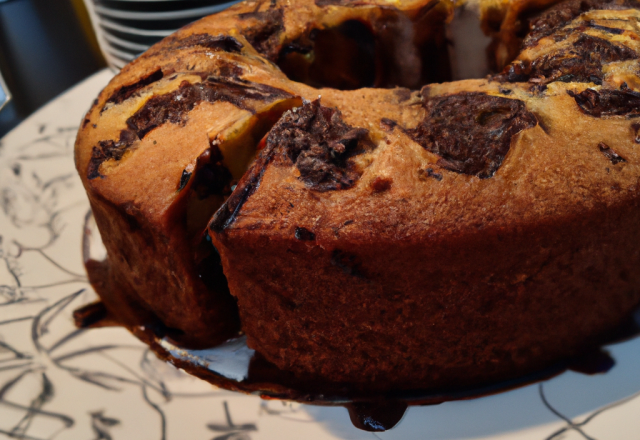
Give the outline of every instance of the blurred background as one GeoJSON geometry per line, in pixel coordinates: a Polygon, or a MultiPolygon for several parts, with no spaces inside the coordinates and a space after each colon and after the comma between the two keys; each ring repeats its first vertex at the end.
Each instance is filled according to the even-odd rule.
{"type": "Polygon", "coordinates": [[[224,9],[237,2],[228,0],[0,0],[0,86],[12,99],[2,108],[4,93],[0,89],[0,138],[40,107],[70,87],[94,73],[106,67],[117,70],[143,52],[152,44],[192,21],[224,9]]]}

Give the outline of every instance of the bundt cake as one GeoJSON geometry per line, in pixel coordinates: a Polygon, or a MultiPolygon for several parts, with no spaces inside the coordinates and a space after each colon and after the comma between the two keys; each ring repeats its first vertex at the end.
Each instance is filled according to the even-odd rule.
{"type": "Polygon", "coordinates": [[[297,376],[316,377],[366,390],[456,388],[524,375],[599,344],[640,303],[640,66],[640,4],[634,0],[491,0],[453,4],[447,0],[267,0],[245,2],[179,30],[125,67],[97,97],[78,133],[75,160],[108,253],[104,278],[93,282],[107,310],[129,328],[143,325],[159,335],[185,347],[211,347],[244,331],[249,345],[270,363],[297,376]],[[452,80],[451,52],[466,41],[450,41],[447,25],[465,8],[477,8],[484,33],[493,40],[486,53],[494,73],[484,78],[452,80]]]}

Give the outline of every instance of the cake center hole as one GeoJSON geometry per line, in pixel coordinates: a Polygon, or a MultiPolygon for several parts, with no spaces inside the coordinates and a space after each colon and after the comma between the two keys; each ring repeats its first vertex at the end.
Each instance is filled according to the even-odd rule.
{"type": "Polygon", "coordinates": [[[352,19],[330,28],[314,29],[283,46],[280,52],[277,64],[290,79],[318,88],[331,88],[341,90],[351,90],[368,87],[385,88],[402,87],[418,89],[427,84],[472,78],[481,78],[489,74],[487,49],[492,40],[482,32],[477,12],[461,8],[457,10],[452,20],[448,20],[447,12],[443,9],[436,7],[423,13],[416,12],[412,18],[397,11],[383,11],[375,21],[352,19]]]}
{"type": "Polygon", "coordinates": [[[366,87],[374,87],[376,83],[376,39],[373,33],[364,23],[354,20],[343,22],[339,27],[320,30],[314,30],[307,37],[307,41],[301,41],[285,46],[280,54],[279,65],[285,74],[292,80],[320,88],[327,87],[343,90],[350,90],[366,87]]]}

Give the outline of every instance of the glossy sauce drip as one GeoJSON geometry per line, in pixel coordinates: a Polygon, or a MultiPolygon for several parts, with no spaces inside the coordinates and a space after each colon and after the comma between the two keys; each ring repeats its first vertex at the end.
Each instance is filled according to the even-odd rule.
{"type": "Polygon", "coordinates": [[[374,400],[349,403],[345,406],[348,410],[351,421],[356,428],[371,432],[382,432],[393,428],[403,417],[408,406],[406,402],[395,400],[383,400],[377,401],[374,400]]]}
{"type": "Polygon", "coordinates": [[[615,360],[610,355],[610,354],[602,349],[596,349],[585,354],[571,361],[568,366],[568,369],[576,372],[589,375],[602,374],[607,372],[615,366],[615,360]]]}
{"type": "Polygon", "coordinates": [[[101,326],[105,322],[108,315],[108,311],[102,302],[94,302],[74,311],[73,313],[74,323],[78,328],[91,328],[101,326]]]}

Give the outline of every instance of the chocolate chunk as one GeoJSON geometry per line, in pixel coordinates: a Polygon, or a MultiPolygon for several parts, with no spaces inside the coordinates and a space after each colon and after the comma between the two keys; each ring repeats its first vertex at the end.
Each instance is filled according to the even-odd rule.
{"type": "Polygon", "coordinates": [[[617,116],[636,117],[640,116],[640,93],[629,90],[615,90],[603,89],[599,91],[591,89],[587,89],[582,92],[576,93],[570,90],[566,92],[574,98],[581,111],[589,116],[598,117],[617,116]]]}
{"type": "Polygon", "coordinates": [[[387,191],[391,188],[393,182],[391,178],[386,178],[376,177],[371,183],[370,185],[374,193],[379,193],[387,191]]]}
{"type": "Polygon", "coordinates": [[[318,99],[284,114],[268,135],[267,140],[267,147],[284,149],[284,156],[294,163],[300,172],[300,178],[310,188],[317,191],[325,191],[351,188],[361,175],[352,167],[350,158],[366,150],[368,130],[361,128],[355,128],[343,122],[340,112],[336,109],[322,106],[318,99]]]}
{"type": "Polygon", "coordinates": [[[601,142],[598,146],[600,150],[606,158],[607,157],[611,162],[611,163],[615,165],[621,162],[626,162],[626,159],[625,159],[619,155],[614,151],[607,145],[605,143],[601,142]]]}
{"type": "Polygon", "coordinates": [[[278,59],[281,44],[280,40],[280,36],[284,31],[284,14],[282,9],[271,7],[264,11],[259,11],[240,14],[237,16],[241,20],[255,20],[256,24],[243,30],[243,35],[256,51],[270,60],[274,62],[278,59]]]}
{"type": "Polygon", "coordinates": [[[130,130],[122,130],[120,133],[119,139],[119,143],[129,146],[138,139],[135,132],[134,132],[130,130]]]}
{"type": "Polygon", "coordinates": [[[602,84],[603,75],[602,70],[603,65],[611,62],[638,59],[636,52],[623,45],[617,45],[603,39],[588,35],[581,35],[570,48],[562,49],[545,55],[528,64],[521,61],[517,61],[506,67],[504,72],[495,79],[511,82],[522,82],[528,80],[536,83],[538,88],[554,81],[571,82],[593,82],[597,84],[602,84]]]}
{"type": "Polygon", "coordinates": [[[525,38],[523,43],[524,47],[533,47],[540,39],[550,35],[583,13],[592,10],[623,9],[630,9],[628,8],[640,9],[640,2],[633,0],[566,0],[547,9],[535,17],[529,20],[529,32],[525,38]]]}
{"type": "Polygon", "coordinates": [[[174,48],[185,48],[195,46],[199,46],[214,50],[219,50],[232,53],[240,53],[244,45],[234,37],[226,35],[220,35],[214,36],[207,34],[193,34],[184,39],[177,41],[174,48]]]}
{"type": "Polygon", "coordinates": [[[603,64],[618,61],[638,59],[636,52],[624,46],[613,44],[603,39],[587,35],[581,35],[571,49],[561,51],[541,57],[532,63],[530,78],[542,78],[544,83],[556,81],[571,82],[593,82],[601,85],[603,76],[602,69],[603,64]]]}
{"type": "Polygon", "coordinates": [[[435,171],[431,168],[426,168],[428,169],[419,169],[418,172],[418,176],[420,180],[427,180],[427,178],[432,178],[438,181],[442,181],[443,177],[442,174],[434,172],[435,171]]]}
{"type": "Polygon", "coordinates": [[[132,96],[145,87],[162,79],[164,75],[161,69],[157,69],[157,70],[145,76],[134,83],[120,88],[111,95],[105,103],[110,103],[119,104],[132,96]]]}
{"type": "Polygon", "coordinates": [[[119,161],[126,152],[138,138],[137,139],[136,133],[130,130],[122,130],[118,141],[108,140],[100,141],[97,146],[93,147],[92,152],[87,171],[87,178],[90,180],[100,177],[105,177],[100,174],[99,169],[100,165],[105,161],[112,159],[119,161]]]}
{"type": "Polygon", "coordinates": [[[307,229],[302,227],[296,227],[295,232],[295,237],[297,240],[306,241],[314,241],[316,237],[314,233],[307,229]]]}
{"type": "Polygon", "coordinates": [[[595,348],[597,349],[592,349],[579,356],[572,358],[568,365],[569,369],[576,372],[589,375],[601,374],[610,371],[616,364],[615,360],[607,351],[602,348],[595,348]]]}
{"type": "Polygon", "coordinates": [[[210,78],[201,83],[192,84],[187,81],[183,81],[179,88],[171,93],[155,96],[148,100],[145,105],[127,120],[127,125],[138,134],[141,140],[149,132],[155,128],[167,122],[178,124],[185,123],[188,112],[201,102],[212,102],[221,101],[231,103],[242,109],[253,111],[252,107],[246,104],[245,100],[253,100],[270,101],[281,98],[288,98],[293,96],[280,89],[265,85],[238,80],[210,78]]]}
{"type": "Polygon", "coordinates": [[[472,175],[482,178],[492,177],[501,165],[510,148],[512,137],[524,129],[534,127],[537,123],[535,116],[527,110],[524,103],[519,100],[487,95],[482,93],[464,93],[426,99],[423,103],[427,115],[415,129],[406,130],[407,134],[425,149],[440,156],[439,166],[454,172],[472,175]]]}

